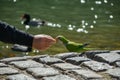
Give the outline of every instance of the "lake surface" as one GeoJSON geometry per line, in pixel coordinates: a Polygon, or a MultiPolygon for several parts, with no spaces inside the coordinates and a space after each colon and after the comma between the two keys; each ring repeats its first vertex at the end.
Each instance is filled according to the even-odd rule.
{"type": "MultiPolygon", "coordinates": [[[[120,49],[120,7],[119,9],[120,4],[120,0],[0,0],[0,20],[8,23],[14,26],[19,29],[31,34],[47,34],[52,36],[55,37],[59,35],[63,35],[64,36],[70,40],[76,42],[84,43],[86,42],[90,42],[90,45],[87,47],[99,49],[115,50],[120,49]],[[30,26],[29,30],[23,25],[21,23],[21,18],[24,13],[26,13],[30,14],[33,19],[41,19],[50,22],[48,26],[34,27],[30,26]]],[[[33,52],[29,53],[24,53],[16,52],[11,50],[12,44],[8,44],[1,42],[0,43],[0,56],[3,57],[21,56],[28,55],[48,54],[55,54],[63,52],[68,52],[61,42],[59,42],[54,45],[48,49],[49,50],[43,51],[33,50],[33,52]]]]}

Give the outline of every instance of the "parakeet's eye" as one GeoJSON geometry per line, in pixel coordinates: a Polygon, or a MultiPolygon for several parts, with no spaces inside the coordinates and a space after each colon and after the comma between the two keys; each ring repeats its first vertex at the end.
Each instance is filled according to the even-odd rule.
{"type": "Polygon", "coordinates": [[[58,39],[62,38],[62,36],[57,36],[57,40],[58,39]]]}

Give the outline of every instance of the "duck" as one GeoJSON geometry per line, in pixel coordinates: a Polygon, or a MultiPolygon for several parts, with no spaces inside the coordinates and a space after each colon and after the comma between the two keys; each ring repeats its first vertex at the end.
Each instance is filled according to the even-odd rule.
{"type": "Polygon", "coordinates": [[[22,24],[32,26],[44,26],[46,22],[43,20],[39,20],[33,19],[35,20],[31,20],[31,16],[30,15],[25,13],[22,17],[23,22],[22,23],[22,24]]]}

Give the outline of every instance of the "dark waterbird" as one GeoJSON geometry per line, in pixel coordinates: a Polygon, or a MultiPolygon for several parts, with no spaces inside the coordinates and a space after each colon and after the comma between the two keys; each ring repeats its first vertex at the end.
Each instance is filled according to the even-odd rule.
{"type": "Polygon", "coordinates": [[[23,23],[24,25],[35,26],[44,26],[45,25],[45,21],[43,20],[31,20],[31,16],[28,14],[24,14],[22,17],[22,19],[24,19],[23,23]]]}

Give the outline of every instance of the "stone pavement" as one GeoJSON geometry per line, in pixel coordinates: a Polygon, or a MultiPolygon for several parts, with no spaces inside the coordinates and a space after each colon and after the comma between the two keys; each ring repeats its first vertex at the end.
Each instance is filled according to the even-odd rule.
{"type": "Polygon", "coordinates": [[[93,50],[95,51],[90,51],[84,52],[81,56],[81,53],[70,52],[66,53],[62,53],[55,55],[45,55],[33,56],[15,57],[8,58],[2,59],[0,61],[0,80],[120,80],[120,50],[111,51],[107,50],[93,50]]]}

